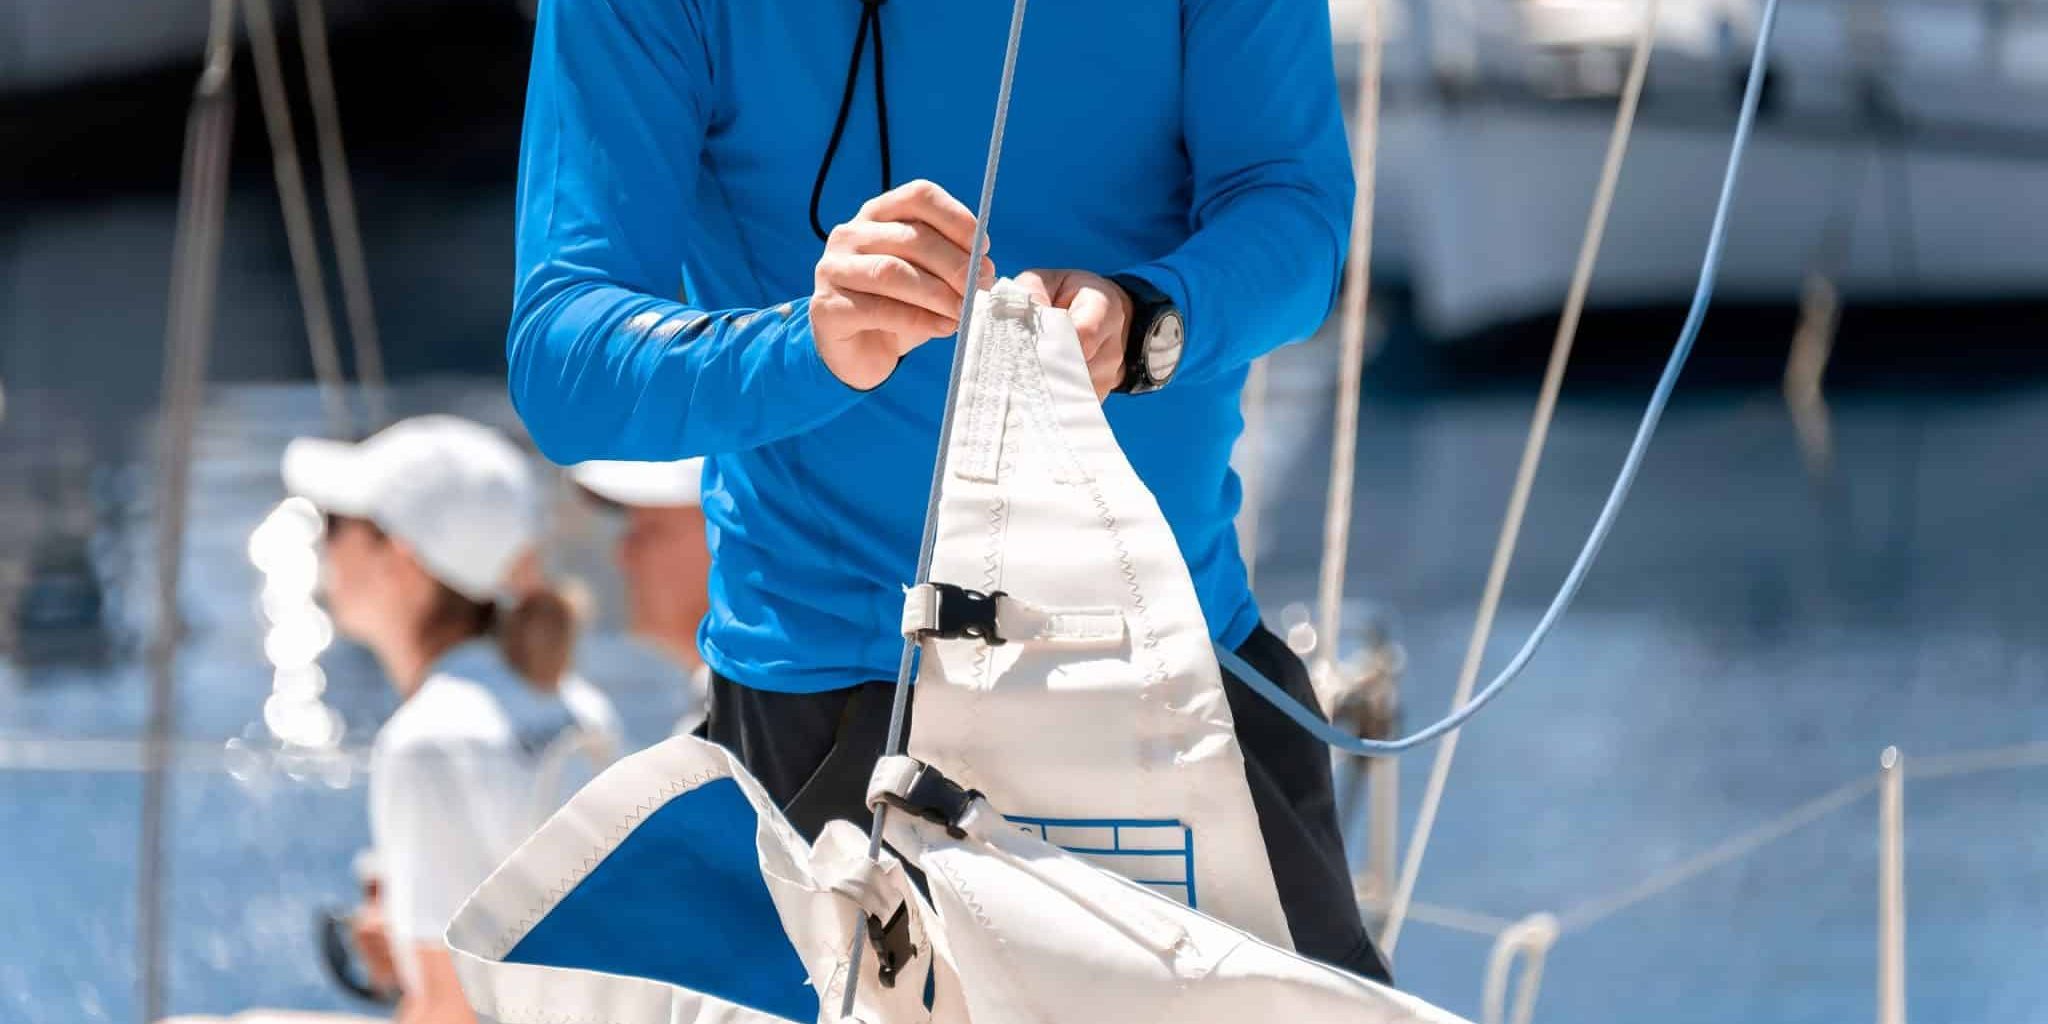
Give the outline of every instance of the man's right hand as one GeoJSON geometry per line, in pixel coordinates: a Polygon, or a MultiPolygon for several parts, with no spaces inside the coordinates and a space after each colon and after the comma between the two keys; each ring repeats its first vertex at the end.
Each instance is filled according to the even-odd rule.
{"type": "MultiPolygon", "coordinates": [[[[932,181],[916,180],[887,191],[864,204],[854,219],[833,229],[816,268],[810,315],[817,349],[829,369],[846,385],[866,391],[887,380],[902,356],[928,340],[954,333],[968,280],[968,260],[975,228],[974,214],[932,181]]],[[[984,256],[977,283],[986,288],[996,277],[993,263],[984,256]]]]}

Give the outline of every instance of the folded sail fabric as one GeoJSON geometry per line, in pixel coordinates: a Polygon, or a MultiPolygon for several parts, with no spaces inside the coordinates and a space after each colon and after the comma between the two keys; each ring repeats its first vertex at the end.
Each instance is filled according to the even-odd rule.
{"type": "Polygon", "coordinates": [[[917,956],[888,987],[879,982],[875,957],[868,957],[859,1007],[870,1021],[926,1021],[922,995],[933,944],[923,931],[927,911],[897,864],[869,865],[864,833],[838,822],[814,849],[795,833],[757,784],[722,747],[680,736],[617,763],[576,796],[479,887],[452,922],[447,937],[467,996],[482,1019],[500,1024],[585,1021],[637,1024],[815,1022],[827,1003],[836,1018],[847,940],[868,907],[906,907],[917,956]]]}
{"type": "Polygon", "coordinates": [[[727,751],[693,737],[677,737],[614,765],[562,809],[473,894],[447,933],[464,991],[486,1024],[765,1024],[769,1022],[838,1022],[851,935],[902,917],[892,946],[903,953],[883,982],[884,958],[874,945],[865,950],[855,1018],[865,1024],[1092,1024],[1103,1020],[1230,1024],[1256,1019],[1355,1024],[1455,1024],[1459,1018],[1410,996],[1300,957],[1045,842],[978,797],[956,829],[906,813],[891,814],[883,863],[867,861],[865,833],[849,822],[833,822],[815,845],[805,844],[727,751]],[[924,872],[929,901],[907,880],[906,862],[924,872]]]}

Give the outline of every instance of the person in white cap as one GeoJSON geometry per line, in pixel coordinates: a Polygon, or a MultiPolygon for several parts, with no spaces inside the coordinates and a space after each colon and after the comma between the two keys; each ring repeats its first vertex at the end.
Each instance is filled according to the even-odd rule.
{"type": "Polygon", "coordinates": [[[635,638],[657,650],[690,675],[685,711],[674,729],[679,734],[691,731],[703,720],[708,707],[710,672],[698,649],[698,632],[710,605],[707,584],[710,561],[701,497],[703,458],[658,463],[601,461],[579,463],[569,469],[570,478],[595,502],[623,511],[625,526],[618,539],[615,558],[624,586],[627,628],[635,638]]]}
{"type": "MultiPolygon", "coordinates": [[[[327,516],[322,579],[325,599],[339,631],[367,646],[382,664],[402,703],[376,736],[371,755],[370,822],[378,869],[379,900],[358,922],[381,920],[397,978],[374,979],[401,992],[397,1019],[408,1024],[472,1022],[442,936],[449,921],[472,890],[574,789],[560,768],[564,751],[588,750],[588,761],[607,761],[618,751],[619,720],[606,698],[570,671],[576,627],[570,605],[541,579],[535,547],[540,534],[539,495],[527,457],[501,434],[479,424],[449,416],[424,416],[400,422],[357,445],[309,438],[292,441],[282,463],[287,490],[309,500],[327,516]]],[[[376,945],[376,927],[358,928],[358,935],[376,945]]],[[[384,959],[370,949],[364,958],[374,966],[384,959]]]]}

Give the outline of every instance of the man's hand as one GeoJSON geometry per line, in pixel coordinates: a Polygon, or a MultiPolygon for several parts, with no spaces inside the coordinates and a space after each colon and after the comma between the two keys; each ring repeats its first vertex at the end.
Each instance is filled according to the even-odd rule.
{"type": "MultiPolygon", "coordinates": [[[[967,263],[975,229],[974,213],[934,183],[920,179],[890,190],[864,204],[853,220],[834,228],[816,268],[810,313],[816,345],[828,368],[843,382],[859,390],[873,389],[887,379],[902,356],[932,338],[953,334],[969,280],[967,263]]],[[[981,286],[994,283],[994,265],[985,257],[978,276],[981,286]]]]}
{"type": "Polygon", "coordinates": [[[1126,341],[1132,314],[1132,300],[1118,284],[1093,273],[1075,270],[1030,270],[1014,279],[1047,305],[1068,311],[1074,325],[1098,400],[1104,399],[1124,380],[1126,341]]]}

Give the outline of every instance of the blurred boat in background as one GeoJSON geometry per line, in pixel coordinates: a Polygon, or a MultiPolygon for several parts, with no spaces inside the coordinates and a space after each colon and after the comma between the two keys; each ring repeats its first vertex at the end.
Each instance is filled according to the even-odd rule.
{"type": "MultiPolygon", "coordinates": [[[[1790,303],[1809,270],[1829,274],[1846,302],[1875,297],[1895,303],[2048,299],[2048,125],[2048,6],[2028,0],[1820,0],[1784,9],[1761,125],[1743,184],[1719,294],[1732,302],[1790,303]]],[[[1375,275],[1410,287],[1421,333],[1440,340],[1554,313],[1564,294],[1642,5],[1628,0],[1389,0],[1382,18],[1388,37],[1375,275]]],[[[1654,60],[1591,295],[1594,309],[1681,306],[1696,281],[1698,252],[1673,240],[1701,237],[1708,223],[1759,7],[1750,0],[1661,0],[1654,60]]],[[[1340,69],[1348,78],[1357,67],[1366,0],[1332,3],[1340,69]]]]}

